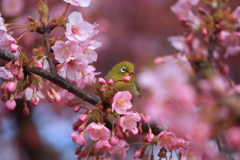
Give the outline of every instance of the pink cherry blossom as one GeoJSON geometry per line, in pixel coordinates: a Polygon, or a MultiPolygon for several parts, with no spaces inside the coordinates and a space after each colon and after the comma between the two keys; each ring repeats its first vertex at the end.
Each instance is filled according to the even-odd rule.
{"type": "Polygon", "coordinates": [[[173,149],[171,148],[177,144],[177,139],[176,135],[172,132],[162,131],[162,132],[158,134],[156,138],[158,139],[157,146],[160,147],[164,147],[166,149],[173,149]]]}
{"type": "Polygon", "coordinates": [[[66,2],[71,4],[71,5],[84,7],[88,7],[90,4],[91,0],[63,0],[66,2]]]}
{"type": "Polygon", "coordinates": [[[0,14],[0,30],[7,32],[7,29],[4,23],[4,20],[1,16],[1,12],[0,14]]]}
{"type": "Polygon", "coordinates": [[[88,62],[89,60],[89,63],[95,62],[96,61],[98,56],[96,52],[94,50],[101,46],[101,43],[94,40],[90,40],[92,41],[87,41],[79,42],[79,43],[83,50],[83,55],[84,53],[87,57],[88,62]]]}
{"type": "Polygon", "coordinates": [[[202,160],[202,153],[201,153],[196,149],[192,147],[189,147],[185,150],[181,150],[181,160],[202,160]]]}
{"type": "Polygon", "coordinates": [[[116,155],[121,156],[121,160],[125,160],[124,159],[126,156],[126,151],[127,151],[129,147],[125,147],[127,144],[127,142],[123,140],[119,140],[118,144],[114,146],[112,146],[109,150],[110,153],[116,155]]]}
{"type": "Polygon", "coordinates": [[[98,72],[93,72],[95,71],[95,67],[91,66],[93,65],[88,65],[86,69],[82,70],[79,70],[78,73],[77,77],[75,81],[76,82],[78,87],[80,88],[84,88],[87,85],[91,85],[89,84],[95,83],[96,79],[95,75],[101,74],[98,72]]]}
{"type": "MultiPolygon", "coordinates": [[[[41,91],[42,86],[40,85],[39,84],[39,89],[36,91],[37,90],[33,91],[34,86],[33,88],[32,86],[26,88],[24,91],[25,97],[26,95],[26,100],[30,101],[33,99],[31,98],[35,99],[34,102],[37,103],[38,103],[38,98],[37,97],[38,97],[42,99],[44,99],[44,96],[42,92],[41,91]],[[35,98],[35,94],[36,94],[37,98],[36,96],[35,98]]],[[[21,98],[20,96],[19,98],[21,98]]]]}
{"type": "Polygon", "coordinates": [[[172,6],[170,7],[171,11],[175,13],[179,20],[188,22],[192,29],[197,29],[199,27],[200,23],[200,19],[195,15],[194,14],[191,9],[192,8],[192,4],[196,4],[199,2],[195,1],[194,3],[188,3],[191,1],[187,0],[189,1],[183,0],[179,1],[178,1],[172,6]]]}
{"type": "Polygon", "coordinates": [[[10,54],[14,54],[13,55],[18,57],[20,53],[21,52],[17,51],[16,52],[12,50],[12,44],[16,44],[17,43],[15,39],[13,37],[6,33],[6,31],[2,30],[0,30],[0,48],[7,52],[12,53],[10,54]]]}
{"type": "Polygon", "coordinates": [[[6,67],[0,67],[0,77],[2,77],[4,79],[8,79],[13,77],[12,73],[9,71],[4,68],[6,67]]]}
{"type": "Polygon", "coordinates": [[[88,67],[87,65],[88,61],[86,60],[86,56],[84,54],[80,54],[80,55],[77,56],[79,57],[72,57],[67,63],[61,64],[58,65],[60,69],[58,69],[59,71],[59,75],[66,79],[68,79],[72,81],[74,81],[78,79],[79,75],[79,70],[83,70],[87,68],[88,67]]]}
{"type": "Polygon", "coordinates": [[[93,33],[94,26],[87,22],[83,20],[81,13],[75,11],[71,13],[68,18],[69,23],[66,24],[66,30],[65,34],[68,39],[77,42],[84,41],[91,37],[93,33]]]}
{"type": "Polygon", "coordinates": [[[100,140],[106,140],[110,139],[111,134],[109,129],[105,127],[105,126],[101,124],[97,124],[94,122],[90,123],[86,128],[86,133],[88,133],[89,134],[91,139],[95,141],[100,140]]]}
{"type": "Polygon", "coordinates": [[[97,142],[95,146],[96,149],[99,150],[107,150],[112,147],[109,143],[108,140],[101,140],[97,141],[97,142]]]}
{"type": "Polygon", "coordinates": [[[240,6],[237,6],[235,10],[234,10],[232,14],[234,18],[238,21],[239,24],[240,22],[240,6]]]}
{"type": "Polygon", "coordinates": [[[60,41],[56,41],[54,45],[54,46],[51,47],[55,53],[55,59],[61,63],[67,62],[71,60],[72,58],[73,57],[77,57],[77,55],[82,54],[82,50],[78,44],[76,42],[72,41],[65,41],[67,42],[60,41]]]}
{"type": "Polygon", "coordinates": [[[240,44],[239,46],[240,40],[240,33],[238,32],[221,31],[220,36],[223,41],[222,40],[222,44],[225,48],[226,46],[226,52],[225,50],[224,57],[227,58],[229,56],[234,56],[238,54],[239,54],[240,50],[240,44]]]}
{"type": "Polygon", "coordinates": [[[141,119],[141,118],[138,113],[128,112],[124,113],[124,116],[121,117],[119,123],[122,128],[124,132],[128,129],[131,131],[133,130],[134,131],[138,130],[137,127],[137,121],[138,123],[141,119]]]}
{"type": "Polygon", "coordinates": [[[132,96],[130,92],[128,91],[119,91],[121,92],[117,92],[113,99],[112,107],[112,111],[116,110],[115,111],[119,114],[122,114],[128,112],[126,111],[132,107],[132,104],[130,100],[132,99],[132,96]]]}
{"type": "Polygon", "coordinates": [[[73,133],[69,135],[72,139],[72,141],[80,145],[86,145],[87,141],[86,137],[85,137],[84,133],[80,132],[82,133],[76,132],[73,133]]]}

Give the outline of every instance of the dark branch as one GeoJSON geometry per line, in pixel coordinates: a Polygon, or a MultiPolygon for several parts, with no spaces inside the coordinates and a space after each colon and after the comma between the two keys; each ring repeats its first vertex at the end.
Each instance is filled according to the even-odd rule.
{"type": "MultiPolygon", "coordinates": [[[[67,90],[85,101],[90,103],[94,105],[98,103],[101,103],[101,100],[85,92],[77,87],[57,74],[53,74],[44,70],[34,70],[30,68],[27,68],[26,71],[29,72],[33,73],[42,77],[48,80],[62,88],[67,90]]],[[[6,60],[6,61],[10,61],[14,59],[16,59],[16,57],[8,53],[1,49],[0,50],[0,58],[6,60]]]]}

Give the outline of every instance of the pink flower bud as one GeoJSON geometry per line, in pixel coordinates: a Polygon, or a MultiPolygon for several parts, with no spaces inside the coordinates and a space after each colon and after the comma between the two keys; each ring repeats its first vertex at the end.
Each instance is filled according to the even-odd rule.
{"type": "Polygon", "coordinates": [[[23,79],[24,75],[22,66],[19,70],[19,72],[17,76],[17,80],[19,81],[23,79]]]}
{"type": "Polygon", "coordinates": [[[75,106],[73,111],[76,113],[82,108],[79,106],[75,106]]]}
{"type": "Polygon", "coordinates": [[[151,118],[147,115],[145,116],[141,114],[140,113],[141,121],[143,121],[145,123],[149,123],[150,119],[151,118]]]}
{"type": "Polygon", "coordinates": [[[100,90],[99,88],[99,92],[103,93],[104,92],[107,90],[105,88],[101,88],[100,90]]]}
{"type": "Polygon", "coordinates": [[[17,85],[16,84],[14,81],[8,81],[5,86],[5,90],[9,92],[15,92],[16,90],[17,85]]]}
{"type": "Polygon", "coordinates": [[[130,131],[132,135],[137,135],[138,133],[138,128],[136,127],[130,130],[130,131]]]}
{"type": "Polygon", "coordinates": [[[10,47],[10,51],[13,52],[14,52],[18,51],[19,47],[17,44],[12,43],[10,47]]]}
{"type": "Polygon", "coordinates": [[[5,69],[9,70],[11,68],[12,62],[11,60],[10,62],[9,62],[5,65],[5,69]]]}
{"type": "Polygon", "coordinates": [[[124,81],[126,83],[130,82],[132,78],[131,76],[125,76],[125,77],[120,80],[120,81],[124,81]]]}
{"type": "Polygon", "coordinates": [[[207,35],[208,33],[207,29],[205,28],[203,28],[201,32],[203,33],[201,34],[207,35]]]}
{"type": "Polygon", "coordinates": [[[110,139],[110,142],[109,143],[113,146],[117,145],[118,143],[118,138],[114,135],[112,135],[110,139]]]}
{"type": "Polygon", "coordinates": [[[141,149],[137,150],[134,154],[134,158],[133,156],[134,159],[139,158],[140,158],[141,154],[141,149]]]}
{"type": "Polygon", "coordinates": [[[123,138],[123,133],[120,127],[118,126],[116,126],[115,129],[115,134],[118,138],[122,139],[120,138],[123,138]]]}
{"type": "Polygon", "coordinates": [[[146,136],[146,140],[148,143],[152,143],[154,139],[154,135],[149,127],[149,131],[146,136]]]}
{"type": "Polygon", "coordinates": [[[13,65],[14,63],[15,68],[16,67],[20,66],[20,62],[19,59],[15,59],[17,60],[14,60],[13,65]]]}
{"type": "Polygon", "coordinates": [[[112,86],[114,83],[115,82],[111,79],[108,80],[108,85],[112,86]]]}
{"type": "Polygon", "coordinates": [[[4,106],[4,110],[6,110],[11,111],[15,109],[16,105],[16,101],[13,99],[9,99],[11,100],[7,100],[4,106]]]}
{"type": "Polygon", "coordinates": [[[23,112],[24,115],[27,116],[30,114],[29,108],[28,107],[24,107],[23,112]]]}
{"type": "Polygon", "coordinates": [[[78,131],[81,132],[86,128],[86,123],[83,124],[78,127],[78,131]]]}
{"type": "Polygon", "coordinates": [[[102,78],[98,78],[98,83],[102,85],[106,84],[106,81],[102,78]]]}
{"type": "Polygon", "coordinates": [[[37,106],[38,102],[39,104],[40,99],[37,95],[36,92],[33,92],[32,97],[30,101],[31,105],[33,106],[37,106]]]}
{"type": "Polygon", "coordinates": [[[78,119],[79,121],[83,123],[87,121],[89,119],[88,115],[84,114],[81,114],[78,119]]]}
{"type": "Polygon", "coordinates": [[[61,101],[61,97],[59,93],[57,93],[53,96],[55,97],[54,101],[57,103],[61,101]]]}
{"type": "Polygon", "coordinates": [[[14,67],[11,71],[11,73],[15,76],[19,75],[18,74],[18,70],[19,71],[17,67],[14,67]]]}
{"type": "Polygon", "coordinates": [[[43,68],[42,63],[34,58],[33,57],[34,66],[38,69],[42,69],[43,68]]]}
{"type": "Polygon", "coordinates": [[[48,90],[47,92],[47,99],[51,104],[53,102],[55,98],[54,95],[52,95],[48,90]]]}

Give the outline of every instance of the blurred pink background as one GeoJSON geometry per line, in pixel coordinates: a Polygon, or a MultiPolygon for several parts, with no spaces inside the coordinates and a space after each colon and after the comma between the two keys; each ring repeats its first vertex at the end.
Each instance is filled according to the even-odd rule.
{"type": "MultiPolygon", "coordinates": [[[[167,40],[168,36],[182,35],[184,30],[174,14],[170,10],[170,6],[174,4],[177,0],[92,0],[90,6],[85,8],[70,6],[68,14],[72,11],[76,10],[81,12],[85,21],[93,24],[95,22],[100,25],[96,28],[100,31],[96,38],[98,41],[102,42],[102,46],[96,50],[98,54],[98,61],[92,64],[96,67],[96,72],[101,72],[100,76],[104,76],[113,65],[124,60],[132,62],[136,68],[136,73],[140,72],[144,65],[152,61],[155,57],[169,54],[176,53],[167,40]]],[[[30,116],[23,117],[21,108],[12,113],[4,110],[0,108],[0,160],[7,160],[73,160],[77,158],[73,153],[77,145],[73,143],[68,135],[73,132],[72,125],[77,119],[78,115],[72,111],[72,108],[66,107],[63,102],[59,104],[55,103],[51,104],[46,101],[42,101],[37,107],[32,108],[30,116]]],[[[17,23],[28,24],[27,16],[31,16],[38,19],[37,9],[35,8],[36,2],[31,0],[0,0],[0,12],[5,19],[7,23],[13,22],[17,23]]],[[[23,47],[22,51],[30,56],[33,48],[43,44],[41,35],[34,33],[29,33],[18,42],[23,47]]],[[[67,4],[61,0],[49,0],[50,12],[50,20],[64,12],[67,4]]],[[[238,62],[239,56],[235,57],[231,57],[224,61],[230,65],[230,72],[229,76],[236,82],[240,82],[238,62]]],[[[240,0],[231,0],[230,3],[233,9],[240,4],[240,0]]],[[[135,108],[141,108],[141,99],[135,103],[135,108]]],[[[58,29],[53,35],[59,35],[63,33],[63,29],[58,29]]],[[[14,35],[18,36],[23,30],[14,30],[14,35]]],[[[92,87],[87,87],[86,90],[93,94],[92,87]]],[[[4,66],[5,62],[1,60],[0,66],[4,66]]],[[[0,106],[5,104],[0,100],[0,106]]]]}

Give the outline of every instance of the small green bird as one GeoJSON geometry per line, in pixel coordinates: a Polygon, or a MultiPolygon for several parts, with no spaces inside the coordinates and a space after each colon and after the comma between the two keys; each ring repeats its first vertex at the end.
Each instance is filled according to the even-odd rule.
{"type": "Polygon", "coordinates": [[[111,69],[104,78],[107,82],[110,78],[111,79],[114,81],[113,87],[117,89],[119,91],[129,91],[132,95],[132,103],[139,95],[140,97],[140,93],[138,85],[136,81],[136,79],[134,71],[134,65],[131,63],[127,61],[122,61],[124,62],[121,62],[112,67],[111,69]],[[126,76],[130,76],[131,78],[132,79],[128,82],[120,81],[126,76]]]}

